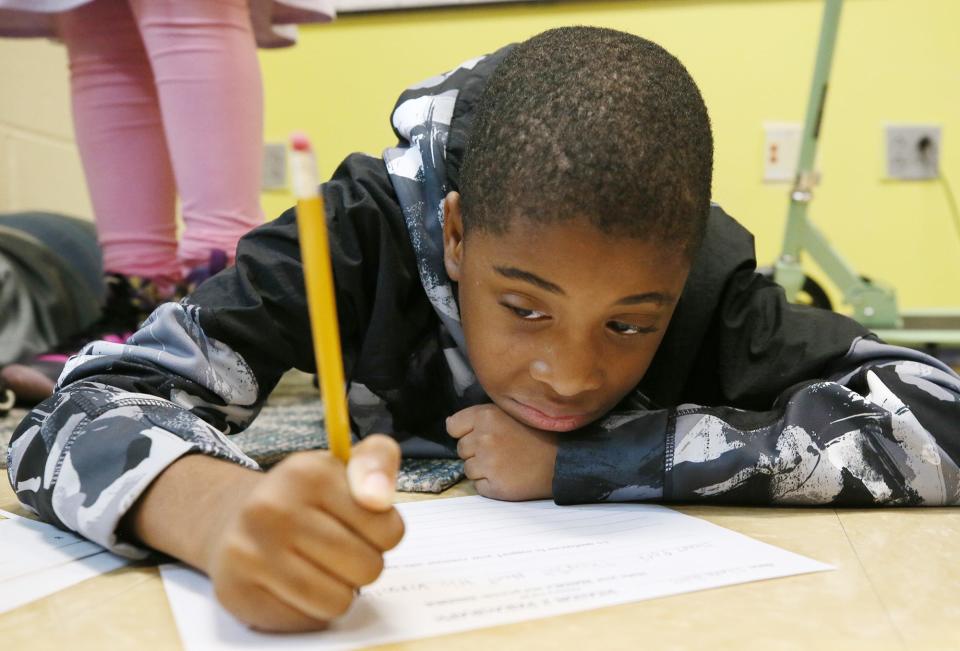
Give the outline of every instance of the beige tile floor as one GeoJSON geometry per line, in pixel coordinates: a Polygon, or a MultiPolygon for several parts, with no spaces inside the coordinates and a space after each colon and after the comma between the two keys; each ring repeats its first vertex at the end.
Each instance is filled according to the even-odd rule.
{"type": "MultiPolygon", "coordinates": [[[[799,649],[960,649],[960,508],[849,510],[686,506],[677,509],[758,539],[837,566],[837,571],[752,583],[385,647],[398,650],[463,651],[502,649],[545,650],[568,649],[799,649]]],[[[179,638],[155,567],[130,567],[101,576],[0,616],[0,649],[181,649],[179,638]]],[[[0,486],[0,508],[22,513],[5,481],[0,486]]],[[[473,493],[469,482],[446,491],[441,497],[473,493]]],[[[421,499],[425,496],[404,495],[404,499],[421,499]]]]}

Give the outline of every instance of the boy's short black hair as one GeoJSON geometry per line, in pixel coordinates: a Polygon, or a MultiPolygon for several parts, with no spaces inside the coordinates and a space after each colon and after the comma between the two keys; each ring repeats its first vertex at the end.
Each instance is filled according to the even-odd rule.
{"type": "Polygon", "coordinates": [[[679,247],[691,256],[702,239],[710,204],[713,146],[708,114],[699,90],[683,65],[659,45],[639,37],[610,29],[587,27],[567,27],[546,31],[516,46],[494,70],[479,100],[464,156],[460,182],[465,231],[475,228],[494,233],[505,233],[511,219],[521,217],[543,224],[574,218],[586,219],[605,233],[659,241],[679,247]]]}

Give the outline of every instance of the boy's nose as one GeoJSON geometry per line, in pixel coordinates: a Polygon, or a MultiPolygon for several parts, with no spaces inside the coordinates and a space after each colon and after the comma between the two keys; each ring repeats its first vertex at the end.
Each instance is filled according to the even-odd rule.
{"type": "Polygon", "coordinates": [[[597,356],[587,351],[577,351],[568,350],[556,353],[551,359],[546,356],[533,360],[530,364],[529,371],[532,378],[549,386],[557,394],[564,397],[571,397],[600,388],[602,380],[602,373],[597,363],[597,356]]]}

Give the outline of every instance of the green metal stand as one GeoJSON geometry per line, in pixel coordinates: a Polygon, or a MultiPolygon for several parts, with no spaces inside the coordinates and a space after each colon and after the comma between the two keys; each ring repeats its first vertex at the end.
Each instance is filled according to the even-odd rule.
{"type": "Polygon", "coordinates": [[[801,149],[794,186],[790,195],[790,201],[781,256],[775,264],[774,279],[785,288],[788,300],[794,301],[803,284],[804,274],[801,265],[801,252],[806,251],[841,291],[845,302],[853,308],[853,317],[869,328],[899,328],[903,324],[898,314],[895,294],[892,288],[863,280],[809,220],[807,214],[816,181],[814,167],[816,151],[824,110],[830,73],[842,6],[842,0],[826,0],[814,72],[801,141],[801,149]]]}
{"type": "Polygon", "coordinates": [[[824,10],[814,71],[801,141],[801,148],[794,185],[791,194],[781,255],[774,266],[774,279],[785,288],[788,300],[795,301],[804,283],[804,273],[801,266],[801,253],[806,251],[842,293],[843,301],[852,307],[854,318],[889,342],[907,345],[940,344],[960,347],[960,312],[945,310],[932,314],[911,313],[909,320],[925,324],[917,329],[904,330],[904,319],[898,308],[894,290],[889,286],[862,278],[836,250],[808,218],[807,213],[817,179],[814,169],[815,155],[823,117],[830,73],[843,0],[826,0],[824,10]]]}

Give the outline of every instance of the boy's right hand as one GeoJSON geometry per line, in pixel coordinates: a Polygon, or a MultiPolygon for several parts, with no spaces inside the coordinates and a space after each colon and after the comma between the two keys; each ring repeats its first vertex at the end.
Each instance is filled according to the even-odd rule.
{"type": "Polygon", "coordinates": [[[377,435],[368,437],[353,448],[348,468],[327,452],[305,452],[292,455],[265,474],[240,499],[208,550],[205,567],[221,604],[234,615],[254,628],[271,631],[302,631],[322,629],[332,619],[347,611],[359,587],[373,582],[383,569],[383,552],[396,546],[404,533],[403,523],[392,503],[395,481],[400,459],[399,445],[389,437],[377,435]]]}

